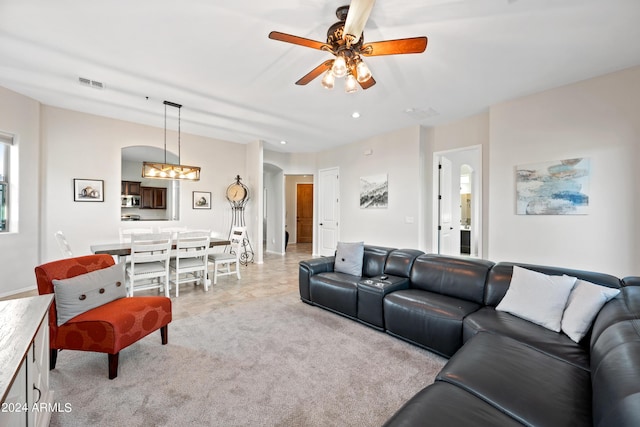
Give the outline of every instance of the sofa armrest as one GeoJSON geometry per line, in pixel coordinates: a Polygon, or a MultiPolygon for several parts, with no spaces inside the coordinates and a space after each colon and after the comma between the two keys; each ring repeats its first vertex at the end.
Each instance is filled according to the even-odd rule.
{"type": "Polygon", "coordinates": [[[334,271],[335,256],[328,257],[324,257],[301,261],[299,264],[299,290],[301,299],[306,302],[311,302],[310,295],[309,284],[311,276],[321,273],[334,271]]]}

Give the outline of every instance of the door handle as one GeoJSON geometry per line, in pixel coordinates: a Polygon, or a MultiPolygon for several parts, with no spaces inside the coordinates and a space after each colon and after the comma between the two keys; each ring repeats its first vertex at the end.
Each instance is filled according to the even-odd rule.
{"type": "Polygon", "coordinates": [[[323,226],[323,223],[318,224],[321,226],[323,226]]]}

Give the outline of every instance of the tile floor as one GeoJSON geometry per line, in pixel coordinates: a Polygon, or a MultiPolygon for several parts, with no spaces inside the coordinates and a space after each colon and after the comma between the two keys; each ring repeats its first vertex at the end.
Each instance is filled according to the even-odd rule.
{"type": "MultiPolygon", "coordinates": [[[[177,299],[172,289],[173,313],[174,319],[182,318],[231,304],[235,302],[275,295],[282,295],[293,292],[297,294],[298,282],[298,263],[302,260],[312,258],[312,244],[289,244],[285,255],[264,253],[264,264],[253,263],[246,266],[241,266],[241,280],[232,275],[219,277],[216,285],[211,285],[208,292],[204,291],[203,287],[190,284],[183,284],[180,288],[180,295],[177,299]]],[[[37,295],[35,290],[0,299],[4,300],[37,295]]],[[[157,290],[150,290],[135,293],[135,295],[157,295],[157,290]]]]}

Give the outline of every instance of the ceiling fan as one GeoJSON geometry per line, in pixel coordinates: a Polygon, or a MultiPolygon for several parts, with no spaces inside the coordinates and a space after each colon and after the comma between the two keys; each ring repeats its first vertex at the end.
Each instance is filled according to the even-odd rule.
{"type": "Polygon", "coordinates": [[[375,0],[351,0],[351,4],[347,6],[341,6],[335,12],[339,20],[328,29],[326,43],[305,38],[274,31],[269,34],[269,38],[280,41],[329,52],[336,57],[324,62],[297,81],[296,85],[306,85],[320,75],[324,73],[322,84],[326,89],[332,89],[336,78],[345,77],[345,92],[356,92],[358,83],[363,89],[368,89],[376,83],[368,67],[360,57],[365,56],[374,56],[417,53],[421,53],[425,51],[427,44],[427,37],[420,37],[364,43],[363,36],[363,30],[373,7],[375,0]]]}

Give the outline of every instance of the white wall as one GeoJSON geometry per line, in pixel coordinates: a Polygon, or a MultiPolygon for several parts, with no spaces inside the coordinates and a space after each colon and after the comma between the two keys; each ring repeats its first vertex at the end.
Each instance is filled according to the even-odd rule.
{"type": "Polygon", "coordinates": [[[317,169],[316,162],[316,153],[283,153],[266,150],[264,150],[264,163],[271,164],[276,166],[283,170],[285,175],[298,175],[311,174],[315,173],[317,169]]]}
{"type": "Polygon", "coordinates": [[[10,191],[17,189],[18,213],[17,229],[7,233],[0,233],[0,297],[35,288],[34,268],[38,263],[39,232],[41,215],[39,183],[41,179],[40,157],[40,104],[36,101],[0,87],[0,130],[13,135],[19,155],[19,165],[11,165],[18,168],[18,182],[11,185],[10,191]]]}
{"type": "Polygon", "coordinates": [[[640,158],[640,67],[630,69],[492,106],[490,113],[491,149],[490,153],[489,258],[495,261],[508,260],[572,267],[609,273],[620,277],[626,275],[640,275],[640,227],[638,223],[640,169],[638,165],[640,158]],[[589,215],[541,216],[515,215],[515,165],[588,156],[591,160],[589,215]]]}
{"type": "MultiPolygon", "coordinates": [[[[75,255],[90,254],[90,244],[118,241],[119,226],[129,227],[138,223],[120,222],[121,147],[143,145],[162,148],[164,141],[164,129],[140,125],[43,105],[42,111],[43,179],[42,262],[59,258],[60,254],[52,235],[58,229],[65,233],[75,255]],[[74,178],[103,179],[105,187],[105,201],[101,203],[78,203],[73,201],[72,184],[74,178]]],[[[181,163],[202,166],[201,180],[197,182],[181,182],[180,203],[180,221],[145,221],[144,226],[160,227],[177,225],[195,228],[210,229],[221,237],[227,237],[231,222],[231,208],[225,197],[225,190],[238,174],[245,176],[246,146],[182,133],[181,138],[181,163]],[[192,191],[208,191],[212,193],[212,210],[192,210],[192,191]]],[[[169,130],[167,140],[178,140],[169,130]]]]}
{"type": "MultiPolygon", "coordinates": [[[[489,175],[490,171],[489,158],[489,153],[491,149],[489,127],[490,120],[488,111],[449,124],[440,126],[433,128],[433,151],[438,152],[459,149],[472,146],[480,146],[482,153],[482,198],[480,206],[482,207],[482,224],[477,237],[482,239],[482,247],[478,248],[478,252],[486,256],[488,248],[488,221],[489,199],[489,175]]],[[[434,161],[430,157],[429,162],[434,161]]]]}
{"type": "Polygon", "coordinates": [[[263,184],[266,197],[264,201],[266,209],[266,225],[264,221],[266,228],[266,245],[266,251],[271,253],[284,254],[284,203],[284,176],[282,170],[271,165],[266,165],[264,169],[264,180],[263,184]]]}
{"type": "Polygon", "coordinates": [[[340,174],[340,241],[364,241],[368,244],[396,247],[418,248],[420,244],[420,230],[419,223],[422,212],[422,194],[425,183],[421,182],[421,169],[425,166],[421,165],[421,129],[417,126],[375,137],[356,143],[319,153],[317,167],[321,169],[339,166],[340,174]],[[361,209],[359,205],[360,186],[360,177],[387,173],[389,188],[389,204],[387,209],[361,209]],[[363,154],[369,149],[373,153],[369,155],[363,154]]]}
{"type": "Polygon", "coordinates": [[[245,211],[247,224],[247,233],[253,248],[254,254],[254,262],[259,264],[263,263],[263,245],[261,244],[263,235],[263,191],[264,185],[263,166],[264,162],[262,141],[256,141],[246,145],[246,173],[243,181],[250,191],[250,199],[245,207],[245,211]]]}

